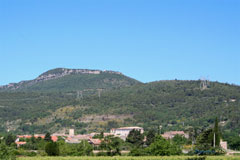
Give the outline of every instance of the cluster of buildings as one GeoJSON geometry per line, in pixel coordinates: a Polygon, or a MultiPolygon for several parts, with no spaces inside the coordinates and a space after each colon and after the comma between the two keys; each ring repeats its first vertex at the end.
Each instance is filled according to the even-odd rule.
{"type": "MultiPolygon", "coordinates": [[[[18,147],[22,145],[24,145],[28,142],[22,141],[20,140],[23,139],[29,139],[33,137],[31,136],[33,135],[17,135],[17,139],[15,140],[15,144],[16,143],[18,147]]],[[[44,139],[45,137],[45,135],[41,134],[35,134],[34,136],[33,134],[34,138],[38,139],[36,138],[39,138],[44,139]]],[[[58,136],[52,135],[51,138],[53,142],[56,142],[58,140],[58,136]]]]}
{"type": "MultiPolygon", "coordinates": [[[[97,147],[101,144],[102,140],[98,138],[93,138],[97,135],[99,135],[99,133],[81,134],[75,135],[74,130],[75,129],[70,129],[69,132],[69,134],[52,134],[51,137],[52,141],[56,142],[58,139],[58,137],[62,137],[65,141],[66,143],[75,144],[79,143],[84,140],[88,141],[91,144],[96,147],[97,147]]],[[[123,127],[121,128],[115,128],[110,130],[110,133],[103,133],[103,137],[111,135],[117,137],[118,137],[125,141],[131,130],[137,130],[141,132],[139,133],[144,133],[144,129],[141,127],[123,127]]],[[[189,138],[189,135],[183,131],[170,131],[163,134],[162,133],[162,137],[166,139],[172,139],[174,136],[179,135],[180,135],[186,138],[189,138]]],[[[19,140],[22,138],[31,138],[32,136],[33,135],[18,135],[16,140],[15,142],[17,145],[18,146],[26,144],[27,143],[19,140]]],[[[220,141],[222,142],[220,143],[222,147],[222,148],[227,150],[227,142],[220,141]]],[[[40,138],[44,139],[45,137],[46,136],[41,134],[38,134],[34,135],[35,138],[40,138]]]]}
{"type": "MultiPolygon", "coordinates": [[[[94,136],[99,134],[99,133],[81,134],[75,135],[74,129],[70,129],[69,132],[69,134],[58,134],[56,133],[51,135],[51,137],[52,141],[56,142],[58,139],[58,137],[62,137],[65,141],[66,143],[75,144],[79,143],[84,140],[88,141],[91,144],[96,147],[100,145],[101,143],[101,139],[95,138],[94,137],[94,136]]],[[[112,135],[120,138],[124,140],[126,140],[127,137],[131,130],[138,130],[142,133],[144,132],[143,128],[139,127],[123,127],[121,128],[111,129],[110,133],[104,133],[103,137],[107,136],[112,135]]],[[[25,139],[29,139],[33,136],[31,135],[17,135],[17,138],[15,142],[16,143],[18,147],[27,143],[25,141],[21,141],[21,138],[25,139]]],[[[45,137],[45,135],[41,134],[35,134],[34,137],[36,138],[40,138],[44,139],[45,137]]]]}

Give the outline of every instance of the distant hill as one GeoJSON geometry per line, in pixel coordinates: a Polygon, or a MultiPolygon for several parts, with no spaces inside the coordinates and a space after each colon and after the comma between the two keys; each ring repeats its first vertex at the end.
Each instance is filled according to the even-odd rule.
{"type": "Polygon", "coordinates": [[[119,72],[109,71],[94,70],[82,69],[74,69],[58,68],[56,69],[50,70],[40,75],[40,76],[33,80],[26,81],[22,81],[18,83],[11,83],[8,85],[0,86],[0,91],[11,91],[44,92],[67,92],[74,91],[91,92],[95,92],[96,89],[108,89],[124,87],[131,86],[140,82],[126,76],[119,72]]]}
{"type": "Polygon", "coordinates": [[[145,128],[157,127],[157,126],[162,125],[163,129],[172,130],[183,130],[191,126],[193,127],[206,128],[213,123],[216,117],[220,119],[223,129],[240,132],[240,86],[226,84],[215,82],[209,82],[208,86],[204,89],[200,88],[201,81],[185,81],[173,80],[171,81],[162,81],[136,85],[130,88],[124,88],[119,90],[108,92],[101,96],[101,100],[97,97],[87,97],[79,104],[82,106],[88,106],[88,108],[83,110],[81,109],[76,110],[82,115],[99,113],[97,114],[102,115],[106,114],[113,115],[129,115],[131,116],[123,120],[120,124],[126,124],[143,126],[145,128]]]}
{"type": "Polygon", "coordinates": [[[53,132],[60,132],[70,128],[75,128],[78,133],[107,130],[122,126],[129,126],[136,125],[144,127],[145,129],[156,128],[162,124],[164,130],[184,130],[197,127],[201,129],[206,128],[212,125],[217,116],[220,120],[221,128],[224,130],[240,132],[240,86],[226,84],[215,82],[208,82],[202,87],[202,81],[182,81],[178,80],[164,81],[160,81],[148,83],[141,83],[118,72],[93,70],[81,70],[55,69],[42,74],[37,79],[27,82],[23,85],[18,84],[18,88],[9,88],[3,87],[0,93],[0,131],[12,130],[17,133],[39,133],[48,131],[53,132]],[[99,95],[99,88],[101,91],[99,95]]]}

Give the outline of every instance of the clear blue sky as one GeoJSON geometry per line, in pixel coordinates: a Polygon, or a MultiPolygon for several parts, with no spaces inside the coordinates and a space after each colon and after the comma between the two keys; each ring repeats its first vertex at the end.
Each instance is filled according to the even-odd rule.
{"type": "Polygon", "coordinates": [[[209,80],[232,83],[240,85],[240,0],[0,0],[0,85],[23,80],[27,80],[35,78],[43,72],[57,67],[111,70],[119,71],[129,76],[144,82],[159,80],[178,79],[196,80],[202,77],[209,77],[209,80]]]}

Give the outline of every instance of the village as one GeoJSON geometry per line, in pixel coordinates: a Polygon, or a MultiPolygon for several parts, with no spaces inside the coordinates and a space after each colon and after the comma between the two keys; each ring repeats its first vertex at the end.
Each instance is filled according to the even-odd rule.
{"type": "MultiPolygon", "coordinates": [[[[76,144],[80,143],[85,140],[95,148],[99,147],[102,141],[102,139],[96,137],[102,133],[96,133],[95,132],[88,134],[75,134],[75,130],[70,128],[68,134],[63,134],[55,133],[51,135],[51,138],[53,142],[57,142],[60,138],[64,139],[65,142],[69,144],[76,144]]],[[[110,136],[118,137],[124,141],[126,141],[126,139],[131,131],[135,130],[140,131],[141,135],[142,134],[144,133],[144,129],[141,127],[133,126],[135,127],[127,127],[115,128],[111,129],[109,133],[103,133],[103,137],[110,136]]],[[[42,134],[34,134],[34,135],[17,135],[17,140],[16,138],[15,142],[18,148],[19,147],[26,144],[28,142],[24,141],[24,140],[32,138],[32,136],[37,139],[38,138],[44,139],[46,135],[42,134]]],[[[186,138],[187,139],[189,138],[189,134],[183,131],[168,131],[161,135],[164,139],[169,140],[173,139],[176,135],[178,135],[186,138]]],[[[226,151],[228,150],[227,146],[227,142],[221,140],[220,143],[221,148],[226,151]]],[[[146,136],[144,136],[144,141],[146,141],[146,136]]]]}

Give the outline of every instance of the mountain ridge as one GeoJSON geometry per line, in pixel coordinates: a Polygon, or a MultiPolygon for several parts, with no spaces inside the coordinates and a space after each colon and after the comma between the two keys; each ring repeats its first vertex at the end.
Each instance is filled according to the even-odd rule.
{"type": "Polygon", "coordinates": [[[8,83],[10,84],[0,86],[0,91],[13,91],[21,89],[25,87],[34,86],[32,85],[46,81],[62,78],[71,75],[92,75],[109,74],[125,76],[120,72],[108,70],[100,70],[94,69],[76,69],[60,68],[56,68],[47,71],[41,74],[36,78],[32,80],[27,80],[21,81],[17,83],[8,83]]]}
{"type": "Polygon", "coordinates": [[[213,123],[216,116],[224,123],[223,129],[226,130],[240,132],[240,86],[231,85],[226,83],[212,82],[206,82],[202,80],[166,80],[143,83],[126,76],[119,72],[110,71],[56,68],[43,73],[37,77],[39,81],[32,85],[23,84],[22,88],[16,89],[13,93],[3,89],[0,93],[0,133],[9,130],[18,133],[32,133],[49,131],[52,132],[57,132],[65,128],[75,128],[77,132],[82,133],[100,131],[123,126],[128,126],[137,125],[147,129],[162,125],[164,130],[183,130],[189,127],[196,127],[207,128],[213,123]]]}

